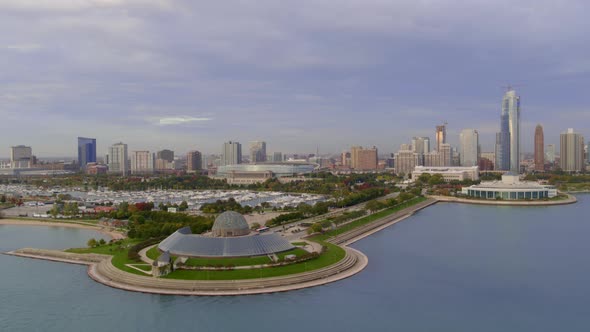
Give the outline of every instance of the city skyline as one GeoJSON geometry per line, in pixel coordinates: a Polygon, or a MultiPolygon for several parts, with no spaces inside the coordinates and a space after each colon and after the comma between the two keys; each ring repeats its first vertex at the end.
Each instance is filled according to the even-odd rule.
{"type": "MultiPolygon", "coordinates": [[[[19,31],[18,36],[0,36],[0,69],[3,74],[0,115],[9,126],[2,127],[2,137],[7,146],[22,144],[35,147],[38,157],[75,156],[72,147],[63,144],[75,136],[96,137],[101,156],[110,145],[122,140],[134,149],[159,150],[170,147],[185,152],[197,148],[205,154],[217,152],[220,143],[231,139],[243,142],[263,139],[285,153],[315,151],[319,141],[321,151],[340,152],[352,145],[375,146],[381,151],[393,151],[410,137],[428,136],[435,143],[432,126],[448,121],[448,142],[457,147],[460,130],[471,127],[479,132],[483,151],[493,151],[502,86],[513,82],[524,99],[521,132],[523,151],[532,151],[534,126],[543,123],[546,142],[558,143],[560,133],[567,127],[590,128],[590,118],[587,111],[590,100],[584,88],[590,80],[586,58],[590,48],[580,41],[589,24],[583,15],[586,3],[573,1],[566,6],[552,6],[534,1],[511,3],[509,12],[503,0],[487,4],[455,2],[427,6],[411,2],[352,1],[334,11],[334,3],[308,2],[278,5],[270,3],[234,3],[236,10],[228,13],[221,4],[201,4],[183,1],[160,2],[110,1],[83,2],[58,0],[50,2],[2,2],[0,14],[6,31],[19,31]],[[517,31],[508,28],[517,17],[520,23],[517,31]],[[25,18],[44,18],[34,26],[25,18]],[[471,35],[457,39],[458,33],[468,29],[471,35]],[[29,128],[25,137],[21,127],[29,128]]],[[[0,157],[7,158],[6,151],[0,148],[0,157]]]]}

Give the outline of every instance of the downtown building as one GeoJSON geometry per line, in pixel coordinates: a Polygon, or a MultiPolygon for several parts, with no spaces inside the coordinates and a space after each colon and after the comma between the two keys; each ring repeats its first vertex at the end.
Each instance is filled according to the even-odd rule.
{"type": "Polygon", "coordinates": [[[520,173],[520,96],[517,96],[515,91],[511,87],[504,95],[502,103],[501,119],[500,132],[496,134],[496,170],[510,171],[517,174],[520,173]]]}
{"type": "Polygon", "coordinates": [[[535,171],[539,171],[541,172],[545,170],[545,163],[544,140],[544,136],[543,127],[539,124],[535,127],[534,144],[534,163],[535,163],[534,167],[535,171]]]}
{"type": "Polygon", "coordinates": [[[121,142],[113,145],[109,147],[108,152],[106,158],[106,163],[108,167],[108,172],[111,174],[116,174],[125,175],[129,174],[128,148],[127,145],[121,142]]]}
{"type": "Polygon", "coordinates": [[[585,167],[584,152],[584,138],[580,133],[575,133],[573,129],[569,128],[568,130],[560,135],[560,167],[563,171],[570,172],[577,172],[584,171],[585,167]]]}
{"type": "Polygon", "coordinates": [[[376,147],[370,148],[365,148],[358,146],[351,147],[350,160],[351,160],[350,164],[352,169],[364,171],[369,170],[376,170],[378,167],[378,151],[376,147]]]}
{"type": "Polygon", "coordinates": [[[32,153],[32,149],[30,146],[18,145],[19,146],[14,146],[10,148],[10,168],[16,169],[23,168],[30,168],[34,163],[34,157],[32,153]]]}
{"type": "Polygon", "coordinates": [[[250,155],[250,162],[252,163],[265,162],[267,161],[266,148],[266,142],[262,141],[253,141],[251,142],[250,143],[249,149],[250,155]]]}
{"type": "Polygon", "coordinates": [[[230,141],[224,143],[221,157],[220,166],[232,165],[241,164],[242,162],[242,145],[238,142],[234,142],[230,141]]]}
{"type": "Polygon", "coordinates": [[[130,169],[132,174],[150,174],[154,173],[154,161],[153,154],[148,151],[133,151],[131,155],[131,165],[130,169]]]}
{"type": "Polygon", "coordinates": [[[187,153],[187,172],[191,173],[198,172],[203,168],[202,154],[198,151],[194,150],[196,151],[191,151],[187,153]]]}
{"type": "Polygon", "coordinates": [[[414,171],[415,167],[420,165],[419,162],[419,155],[412,150],[410,150],[407,144],[402,144],[400,149],[394,156],[394,167],[397,174],[400,175],[400,174],[409,175],[414,171]]]}
{"type": "Polygon", "coordinates": [[[81,170],[85,170],[87,164],[92,163],[97,163],[96,144],[96,139],[83,137],[78,137],[78,165],[81,170]]]}
{"type": "Polygon", "coordinates": [[[479,136],[477,130],[471,129],[463,129],[460,134],[460,165],[465,167],[474,166],[478,166],[480,157],[479,136]]]}
{"type": "Polygon", "coordinates": [[[176,169],[176,164],[174,160],[174,151],[166,149],[155,152],[157,153],[155,155],[154,166],[155,170],[160,171],[168,171],[176,169]]]}

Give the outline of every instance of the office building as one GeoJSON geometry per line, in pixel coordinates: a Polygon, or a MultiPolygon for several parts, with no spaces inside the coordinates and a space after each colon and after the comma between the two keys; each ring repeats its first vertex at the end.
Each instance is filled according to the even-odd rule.
{"type": "Polygon", "coordinates": [[[78,137],[78,164],[81,170],[85,170],[87,163],[96,163],[97,159],[96,154],[96,139],[83,137],[78,137]]]}
{"type": "Polygon", "coordinates": [[[537,171],[544,171],[545,169],[544,165],[545,163],[544,142],[544,138],[543,127],[539,124],[535,128],[534,145],[534,160],[535,164],[534,169],[537,171]]]}
{"type": "Polygon", "coordinates": [[[250,162],[253,163],[263,162],[267,161],[266,156],[266,142],[262,141],[252,141],[254,142],[250,142],[249,150],[250,154],[250,162]]]}
{"type": "Polygon", "coordinates": [[[174,151],[166,149],[159,151],[156,154],[156,159],[160,159],[168,162],[171,163],[174,161],[174,151]]]}
{"type": "Polygon", "coordinates": [[[32,152],[32,148],[28,146],[20,145],[11,147],[10,154],[10,167],[15,169],[22,168],[28,168],[32,167],[34,156],[33,158],[32,152]]]}
{"type": "Polygon", "coordinates": [[[378,152],[376,147],[370,148],[365,148],[358,146],[353,146],[351,149],[351,168],[358,170],[376,170],[378,166],[378,152]]]}
{"type": "Polygon", "coordinates": [[[154,163],[153,154],[148,151],[133,151],[131,155],[131,174],[150,174],[154,172],[154,163]]]}
{"type": "Polygon", "coordinates": [[[398,175],[410,175],[414,170],[417,165],[418,167],[419,158],[418,154],[408,149],[401,149],[394,155],[394,162],[395,170],[398,175]]]}
{"type": "Polygon", "coordinates": [[[341,153],[341,164],[342,166],[350,168],[351,166],[351,153],[346,151],[341,153]]]}
{"type": "Polygon", "coordinates": [[[283,156],[282,152],[274,152],[273,155],[272,161],[275,162],[282,162],[283,160],[283,156]]]}
{"type": "Polygon", "coordinates": [[[477,130],[471,129],[463,129],[460,134],[460,164],[465,167],[472,166],[478,166],[479,160],[479,136],[477,130]]]}
{"type": "Polygon", "coordinates": [[[556,149],[554,144],[550,144],[546,146],[545,158],[547,162],[552,164],[555,163],[556,155],[556,149]]]}
{"type": "Polygon", "coordinates": [[[128,151],[127,144],[119,142],[109,147],[106,159],[109,173],[114,174],[127,175],[129,172],[128,151]]]}
{"type": "Polygon", "coordinates": [[[502,101],[501,122],[500,131],[496,136],[496,165],[498,170],[509,170],[514,173],[520,173],[520,97],[516,93],[514,89],[510,88],[505,94],[502,101]]]}
{"type": "Polygon", "coordinates": [[[417,153],[422,155],[430,152],[430,141],[429,137],[413,137],[412,140],[412,150],[417,153]]]}
{"type": "Polygon", "coordinates": [[[563,171],[574,172],[583,171],[585,167],[584,152],[584,139],[582,135],[574,132],[573,128],[569,128],[568,130],[560,135],[560,166],[563,171]]]}
{"type": "Polygon", "coordinates": [[[225,143],[224,143],[222,151],[221,162],[221,166],[229,165],[242,164],[242,148],[240,142],[234,142],[230,141],[225,143]]]}
{"type": "Polygon", "coordinates": [[[419,155],[419,165],[424,165],[424,155],[429,153],[430,151],[430,141],[429,137],[413,137],[412,142],[412,150],[419,155]]]}
{"type": "Polygon", "coordinates": [[[445,124],[437,126],[436,127],[436,150],[440,152],[442,144],[445,144],[447,140],[446,135],[447,137],[446,124],[447,126],[446,122],[445,124]]]}
{"type": "Polygon", "coordinates": [[[204,168],[203,167],[202,154],[198,151],[191,151],[187,153],[187,171],[190,172],[195,172],[199,171],[204,168]]]}

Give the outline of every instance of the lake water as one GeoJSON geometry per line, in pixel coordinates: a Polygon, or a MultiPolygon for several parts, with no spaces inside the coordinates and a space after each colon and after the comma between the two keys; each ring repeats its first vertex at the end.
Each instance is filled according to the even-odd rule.
{"type": "MultiPolygon", "coordinates": [[[[578,205],[528,208],[437,204],[396,225],[358,242],[353,246],[369,256],[369,266],[357,276],[329,285],[286,293],[233,297],[192,297],[151,295],[121,291],[98,284],[87,278],[86,267],[0,255],[0,331],[228,331],[232,330],[253,331],[489,331],[590,331],[590,217],[590,195],[580,195],[578,205]]],[[[27,246],[49,248],[82,247],[90,237],[99,237],[96,233],[84,230],[46,227],[0,226],[0,252],[27,246]]]]}

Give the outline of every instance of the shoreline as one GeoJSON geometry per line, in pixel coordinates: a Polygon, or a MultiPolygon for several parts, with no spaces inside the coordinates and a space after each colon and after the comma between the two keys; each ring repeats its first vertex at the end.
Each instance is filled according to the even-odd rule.
{"type": "Polygon", "coordinates": [[[76,228],[96,231],[108,236],[113,240],[117,240],[126,238],[123,234],[112,230],[107,229],[107,227],[98,225],[94,226],[75,223],[62,222],[42,221],[28,220],[6,219],[0,219],[0,225],[15,226],[34,226],[57,227],[76,228]]]}
{"type": "MultiPolygon", "coordinates": [[[[577,199],[571,194],[567,199],[560,201],[511,201],[477,201],[441,196],[427,196],[428,200],[415,206],[409,207],[390,216],[372,222],[373,227],[363,227],[338,235],[340,245],[347,253],[344,259],[332,265],[313,271],[284,276],[259,279],[227,280],[180,280],[156,278],[132,274],[118,269],[111,262],[112,257],[103,258],[98,261],[92,259],[86,254],[57,253],[46,250],[28,248],[7,253],[9,255],[68,263],[88,265],[87,273],[90,278],[97,282],[110,287],[128,291],[155,294],[193,296],[229,296],[263,294],[289,291],[319,286],[348,278],[362,271],[368,264],[368,257],[361,252],[348,246],[353,243],[409,218],[417,212],[440,202],[481,205],[504,206],[547,206],[571,204],[576,203],[577,199]]],[[[28,221],[10,220],[0,220],[0,225],[20,225],[66,227],[80,228],[98,231],[111,236],[124,236],[121,234],[106,230],[105,227],[59,222],[28,221]]]]}
{"type": "Polygon", "coordinates": [[[568,194],[568,198],[563,200],[551,201],[518,201],[487,200],[466,199],[462,198],[447,196],[427,196],[434,199],[435,199],[439,202],[449,203],[468,204],[476,205],[499,206],[517,206],[522,207],[526,206],[531,207],[552,206],[567,205],[577,203],[577,199],[574,195],[568,194]]]}

